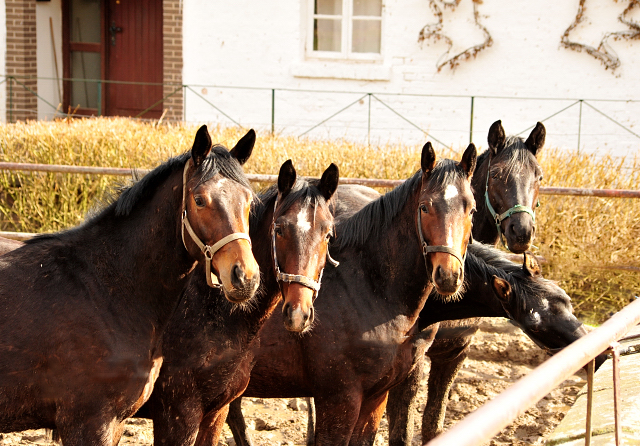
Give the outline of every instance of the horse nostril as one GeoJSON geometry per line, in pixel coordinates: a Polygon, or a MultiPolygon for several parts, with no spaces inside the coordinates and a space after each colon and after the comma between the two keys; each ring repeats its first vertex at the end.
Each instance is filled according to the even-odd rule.
{"type": "Polygon", "coordinates": [[[285,303],[282,309],[282,312],[284,316],[288,316],[290,314],[290,310],[291,306],[289,302],[285,303]]]}
{"type": "Polygon", "coordinates": [[[232,270],[231,279],[233,285],[237,288],[243,288],[246,278],[244,271],[239,265],[235,265],[232,270]]]}

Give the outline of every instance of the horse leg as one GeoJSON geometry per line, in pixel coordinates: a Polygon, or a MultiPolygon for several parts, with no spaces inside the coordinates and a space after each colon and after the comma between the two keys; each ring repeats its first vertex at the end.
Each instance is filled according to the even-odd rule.
{"type": "Polygon", "coordinates": [[[420,349],[414,357],[414,363],[413,368],[406,379],[390,390],[387,405],[387,417],[389,424],[389,446],[411,446],[413,437],[414,426],[415,398],[420,387],[420,382],[424,372],[425,359],[424,358],[424,350],[420,349]]]}
{"type": "Polygon", "coordinates": [[[365,400],[361,406],[360,415],[353,431],[349,445],[352,446],[373,446],[380,422],[384,413],[388,395],[388,391],[376,398],[365,400]]]}
{"type": "Polygon", "coordinates": [[[59,407],[56,414],[56,427],[59,434],[61,442],[66,446],[112,446],[118,443],[124,427],[124,420],[117,420],[116,416],[111,416],[105,411],[100,410],[96,413],[90,413],[96,409],[88,411],[78,408],[67,410],[65,408],[59,407]]]}
{"type": "Polygon", "coordinates": [[[200,403],[194,399],[190,398],[186,398],[182,400],[174,400],[154,401],[150,407],[151,417],[153,421],[154,446],[177,445],[191,445],[195,442],[200,424],[203,418],[203,413],[200,403]]]}
{"type": "Polygon", "coordinates": [[[226,405],[218,411],[212,411],[207,413],[200,424],[200,426],[196,441],[195,446],[217,446],[229,411],[229,405],[226,405]]]}
{"type": "Polygon", "coordinates": [[[235,443],[238,446],[253,446],[253,442],[249,433],[247,427],[241,408],[242,397],[240,396],[230,403],[228,409],[228,413],[226,421],[232,432],[235,443]]]}
{"type": "Polygon", "coordinates": [[[360,410],[362,399],[362,394],[349,394],[345,390],[337,391],[328,397],[315,396],[314,398],[316,409],[316,423],[315,446],[345,446],[349,445],[353,430],[359,417],[360,410]]]}
{"type": "Polygon", "coordinates": [[[308,415],[307,438],[307,443],[306,441],[307,446],[315,446],[315,407],[313,399],[314,398],[308,397],[306,399],[308,410],[308,415]]]}
{"type": "Polygon", "coordinates": [[[473,336],[469,335],[450,339],[436,340],[427,352],[431,362],[431,367],[429,372],[427,401],[423,416],[421,433],[423,444],[432,439],[443,431],[446,408],[449,397],[450,390],[456,376],[468,354],[469,347],[473,336]]]}

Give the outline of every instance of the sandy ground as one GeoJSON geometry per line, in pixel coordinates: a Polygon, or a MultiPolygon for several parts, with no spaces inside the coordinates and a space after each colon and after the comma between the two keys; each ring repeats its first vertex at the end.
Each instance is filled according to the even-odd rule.
{"type": "MultiPolygon", "coordinates": [[[[509,386],[545,360],[547,356],[516,328],[502,319],[486,319],[477,333],[469,356],[453,387],[448,405],[446,427],[450,426],[509,386]]],[[[306,404],[303,399],[243,399],[243,409],[252,433],[255,446],[287,445],[292,446],[305,445],[306,423],[306,404]]],[[[544,443],[544,439],[562,419],[586,381],[584,371],[566,381],[559,387],[529,410],[494,438],[488,445],[539,445],[544,443]]],[[[127,423],[120,445],[153,445],[152,425],[150,420],[131,419],[127,423]]],[[[34,430],[17,433],[0,434],[0,445],[13,445],[52,444],[44,430],[34,430]]],[[[376,445],[387,445],[387,421],[383,419],[376,441],[376,445]]],[[[421,421],[421,414],[426,398],[426,374],[423,387],[419,395],[417,423],[421,421]]],[[[230,432],[226,426],[220,446],[235,445],[230,432]]],[[[419,424],[417,424],[413,444],[420,445],[419,424]]]]}

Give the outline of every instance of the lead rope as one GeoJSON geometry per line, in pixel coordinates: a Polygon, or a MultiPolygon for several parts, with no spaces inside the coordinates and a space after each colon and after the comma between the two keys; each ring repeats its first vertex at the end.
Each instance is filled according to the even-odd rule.
{"type": "MultiPolygon", "coordinates": [[[[485,188],[485,202],[496,226],[500,241],[503,247],[509,251],[510,251],[504,240],[504,234],[502,231],[501,225],[502,221],[516,213],[525,212],[531,216],[535,225],[535,213],[533,209],[525,205],[517,204],[501,214],[497,214],[490,202],[488,184],[490,169],[490,156],[489,158],[489,164],[487,170],[487,174],[485,188]]],[[[536,204],[536,208],[540,206],[539,199],[536,204]]]]}
{"type": "Polygon", "coordinates": [[[187,173],[192,161],[190,158],[185,165],[183,173],[183,183],[182,206],[181,221],[182,219],[181,233],[183,244],[188,251],[185,240],[185,227],[192,240],[202,252],[205,258],[205,266],[207,283],[210,287],[218,289],[223,288],[217,275],[211,271],[211,261],[216,252],[224,246],[232,241],[240,239],[246,239],[251,246],[251,241],[249,235],[244,233],[233,233],[224,237],[213,245],[205,245],[195,233],[190,224],[188,218],[186,208],[187,173]]]}
{"type": "MultiPolygon", "coordinates": [[[[277,197],[276,199],[273,212],[272,233],[272,254],[275,274],[277,282],[282,294],[281,282],[294,283],[298,283],[314,291],[312,300],[315,300],[319,291],[324,270],[324,268],[321,269],[318,281],[306,276],[302,275],[283,273],[279,268],[277,257],[275,226],[275,214],[278,203],[277,197]]],[[[327,250],[326,259],[335,267],[339,266],[339,263],[330,256],[328,249],[327,250]]]]}

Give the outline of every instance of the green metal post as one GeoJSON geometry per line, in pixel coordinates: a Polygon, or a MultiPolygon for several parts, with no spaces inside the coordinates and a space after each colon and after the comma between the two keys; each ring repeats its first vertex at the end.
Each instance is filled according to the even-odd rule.
{"type": "Polygon", "coordinates": [[[272,136],[274,136],[275,130],[275,89],[272,89],[272,93],[271,116],[271,130],[272,136]]]}
{"type": "Polygon", "coordinates": [[[578,136],[578,141],[577,152],[579,155],[580,149],[581,129],[582,111],[583,100],[580,100],[579,109],[579,117],[578,136]]]}
{"type": "Polygon", "coordinates": [[[370,146],[370,138],[371,118],[371,93],[368,93],[368,124],[367,141],[367,145],[370,146]]]}
{"type": "Polygon", "coordinates": [[[98,116],[101,116],[102,108],[102,84],[101,80],[98,81],[97,90],[97,110],[98,116]]]}
{"type": "Polygon", "coordinates": [[[469,143],[472,143],[473,137],[473,131],[474,111],[474,96],[471,96],[470,118],[470,126],[469,139],[469,143]]]}
{"type": "Polygon", "coordinates": [[[12,95],[13,89],[13,77],[10,77],[9,80],[9,122],[13,122],[13,112],[12,114],[13,108],[13,93],[12,95]]]}

